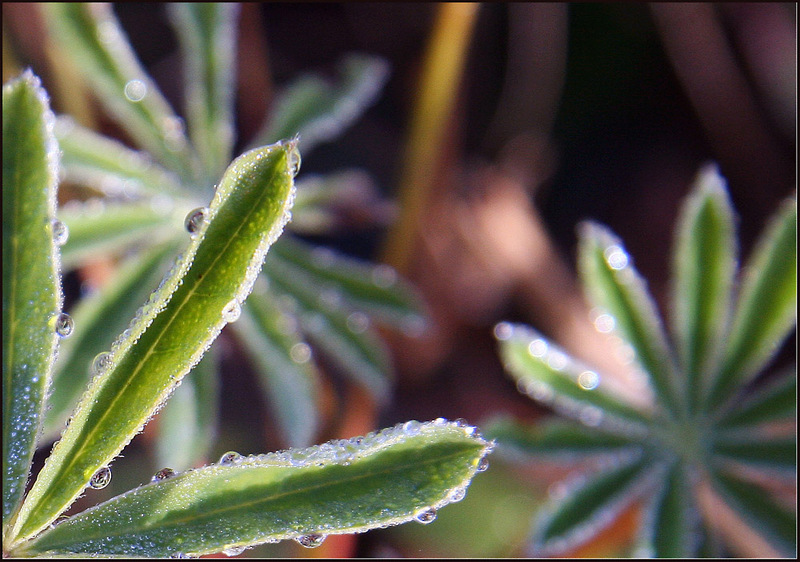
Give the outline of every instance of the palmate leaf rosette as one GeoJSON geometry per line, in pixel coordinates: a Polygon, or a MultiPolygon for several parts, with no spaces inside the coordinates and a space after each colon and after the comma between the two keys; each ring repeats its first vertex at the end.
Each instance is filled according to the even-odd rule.
{"type": "Polygon", "coordinates": [[[508,418],[484,426],[486,435],[498,440],[500,449],[533,459],[570,460],[604,458],[607,466],[565,486],[535,523],[529,551],[530,555],[559,555],[592,537],[626,507],[638,500],[642,508],[636,552],[640,555],[662,557],[694,557],[716,541],[713,515],[701,511],[697,484],[705,483],[761,537],[774,554],[792,557],[796,551],[796,514],[774,499],[758,483],[776,480],[796,485],[796,391],[795,369],[783,373],[761,388],[743,395],[744,388],[772,360],[780,344],[796,325],[796,199],[788,199],[772,219],[737,279],[734,215],[723,179],[714,165],[704,167],[682,209],[676,232],[673,260],[671,343],[650,294],[618,237],[601,225],[587,223],[580,229],[579,258],[581,276],[589,301],[603,312],[602,331],[610,331],[633,349],[636,365],[648,378],[657,402],[652,411],[643,411],[604,389],[603,375],[574,359],[548,339],[526,326],[500,322],[495,329],[505,367],[524,393],[584,426],[551,421],[530,429],[508,418]]]}
{"type": "Polygon", "coordinates": [[[438,508],[462,499],[474,474],[486,468],[486,457],[493,445],[477,435],[476,429],[463,423],[440,419],[425,423],[411,421],[362,437],[335,441],[305,449],[294,449],[257,456],[243,457],[228,453],[218,464],[188,471],[146,484],[77,515],[45,531],[25,547],[24,555],[90,554],[94,553],[155,557],[195,556],[223,551],[232,556],[253,545],[294,538],[307,547],[319,546],[327,535],[360,532],[416,520],[426,524],[434,519],[438,508]]]}

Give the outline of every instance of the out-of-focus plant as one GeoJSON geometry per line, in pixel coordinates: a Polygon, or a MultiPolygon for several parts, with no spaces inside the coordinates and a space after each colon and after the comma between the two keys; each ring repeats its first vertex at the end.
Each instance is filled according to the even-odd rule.
{"type": "Polygon", "coordinates": [[[554,486],[550,506],[537,516],[529,546],[530,555],[560,554],[590,538],[636,500],[642,507],[636,554],[663,557],[719,556],[725,544],[734,545],[737,537],[719,536],[713,519],[731,512],[744,524],[741,539],[759,543],[775,555],[792,556],[796,553],[796,514],[768,489],[770,482],[796,486],[796,371],[780,373],[765,384],[754,386],[754,380],[774,357],[780,345],[796,324],[796,198],[787,199],[769,225],[739,276],[734,214],[723,180],[714,165],[701,170],[693,190],[683,206],[673,252],[670,337],[666,334],[654,303],[622,242],[603,225],[589,222],[580,227],[578,266],[585,291],[593,306],[595,328],[611,335],[649,385],[649,407],[630,404],[609,388],[603,374],[573,358],[548,339],[527,326],[503,322],[494,327],[504,364],[522,392],[583,425],[552,418],[530,429],[506,417],[487,426],[487,434],[498,440],[500,449],[544,459],[570,461],[594,458],[600,468],[554,486]]]}
{"type": "MultiPolygon", "coordinates": [[[[49,32],[60,56],[68,58],[131,140],[145,151],[132,150],[120,142],[78,125],[71,117],[58,117],[55,131],[63,153],[63,180],[84,190],[83,201],[70,201],[59,213],[71,236],[62,251],[65,268],[77,267],[98,256],[128,257],[107,289],[85,298],[74,308],[75,334],[64,346],[57,364],[52,407],[48,412],[44,435],[57,436],[88,377],[86,366],[96,354],[105,350],[158,280],[186,233],[182,225],[192,231],[202,218],[214,186],[230,158],[235,138],[234,119],[235,50],[238,9],[237,4],[177,4],[168,6],[185,64],[187,135],[183,124],[139,63],[109,5],[55,4],[44,6],[49,32]]],[[[230,326],[258,376],[282,442],[293,447],[311,444],[320,428],[318,355],[323,356],[369,391],[376,404],[385,404],[391,388],[391,370],[387,350],[376,330],[376,322],[416,332],[425,324],[417,297],[389,266],[363,263],[287,234],[274,246],[237,323],[230,326]]],[[[318,143],[332,139],[350,125],[376,97],[388,74],[386,62],[375,57],[351,54],[342,61],[340,81],[335,84],[311,74],[288,86],[250,146],[260,146],[298,135],[304,156],[318,143]]],[[[206,461],[216,424],[217,374],[213,349],[161,414],[156,445],[158,464],[184,469],[206,461]]],[[[289,229],[301,234],[321,234],[341,220],[338,215],[359,200],[368,202],[373,189],[366,173],[349,170],[299,181],[289,229]]]]}
{"type": "MultiPolygon", "coordinates": [[[[215,464],[192,470],[208,452],[216,407],[214,368],[201,359],[224,327],[231,324],[261,370],[287,442],[306,445],[316,434],[315,374],[305,334],[382,400],[389,394],[388,364],[370,320],[378,318],[417,330],[421,321],[414,297],[390,268],[354,262],[295,240],[277,239],[294,212],[316,226],[331,219],[330,200],[338,193],[329,178],[294,188],[300,160],[297,137],[249,150],[227,166],[232,150],[232,66],[236,5],[183,4],[170,7],[187,57],[189,139],[153,81],[142,71],[108,5],[53,4],[46,7],[49,28],[110,112],[144,154],[51,113],[47,94],[30,70],[3,87],[3,387],[3,556],[103,555],[182,556],[220,552],[233,556],[253,545],[293,538],[306,547],[320,546],[327,535],[359,532],[409,521],[432,522],[438,508],[463,498],[472,476],[487,467],[485,458],[493,446],[464,421],[407,422],[363,437],[249,457],[229,451],[215,464]],[[62,515],[87,488],[102,489],[111,479],[109,464],[165,403],[161,416],[162,456],[173,460],[148,483],[76,515],[62,515]],[[104,291],[80,303],[71,317],[63,312],[60,264],[70,268],[97,254],[128,257],[104,291]],[[59,175],[102,196],[55,211],[59,175]],[[34,451],[55,437],[59,439],[26,494],[34,451]]],[[[382,61],[358,56],[346,60],[344,84],[338,88],[311,76],[294,86],[256,142],[299,135],[312,143],[333,137],[372,99],[385,71],[382,61]]]]}

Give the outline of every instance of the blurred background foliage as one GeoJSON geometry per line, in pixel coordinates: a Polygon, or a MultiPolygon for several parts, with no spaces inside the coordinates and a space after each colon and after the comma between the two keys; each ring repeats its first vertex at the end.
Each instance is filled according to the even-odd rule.
{"type": "MultiPolygon", "coordinates": [[[[744,256],[780,200],[796,189],[796,3],[638,4],[489,3],[480,5],[393,3],[244,3],[240,19],[236,100],[239,154],[269,111],[276,92],[305,71],[335,74],[335,64],[347,52],[360,51],[386,58],[393,72],[376,104],[337,141],[320,145],[303,163],[302,174],[361,167],[373,177],[385,197],[401,202],[394,224],[363,224],[357,215],[330,236],[311,239],[356,257],[391,263],[419,288],[430,309],[433,325],[421,338],[387,332],[397,377],[392,401],[384,410],[363,409],[364,391],[347,387],[341,401],[330,400],[326,438],[351,436],[408,419],[464,418],[476,424],[501,411],[534,422],[544,411],[518,392],[500,364],[491,328],[499,320],[524,321],[560,343],[571,353],[612,373],[614,369],[595,336],[574,277],[575,224],[586,217],[602,222],[623,238],[659,305],[664,306],[671,234],[678,207],[702,162],[715,159],[728,182],[733,206],[738,210],[740,247],[744,256]],[[435,96],[433,84],[451,92],[436,116],[442,124],[428,131],[413,128],[426,106],[420,95],[435,96]],[[438,46],[458,43],[457,33],[465,46],[425,72],[438,46]],[[422,157],[408,147],[430,141],[422,157]]],[[[410,525],[330,541],[315,551],[282,544],[253,549],[244,556],[519,556],[533,515],[550,484],[564,476],[563,466],[522,468],[493,454],[491,470],[474,482],[465,500],[442,511],[433,526],[410,525]]],[[[42,77],[56,111],[71,114],[113,137],[120,133],[84,93],[72,90],[68,69],[58,68],[43,36],[42,20],[35,4],[3,3],[3,81],[30,65],[42,77]]],[[[230,345],[221,349],[224,374],[219,443],[244,452],[280,449],[254,390],[258,383],[230,345]]],[[[113,7],[142,63],[179,113],[183,111],[178,45],[161,3],[118,3],[113,7]]],[[[635,513],[625,513],[593,542],[572,553],[576,556],[617,556],[628,552],[635,513]]],[[[147,431],[116,463],[112,494],[140,484],[138,475],[150,473],[147,431]]],[[[81,281],[97,272],[81,271],[66,277],[67,306],[78,295],[81,281]]],[[[775,365],[794,363],[796,337],[786,341],[775,365]]]]}

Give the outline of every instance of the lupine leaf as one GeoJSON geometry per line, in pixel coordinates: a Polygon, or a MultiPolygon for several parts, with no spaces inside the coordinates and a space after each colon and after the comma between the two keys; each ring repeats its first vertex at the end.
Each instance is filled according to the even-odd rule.
{"type": "Polygon", "coordinates": [[[797,376],[796,371],[793,367],[773,382],[752,393],[724,414],[718,423],[722,427],[730,427],[754,425],[797,416],[797,376]]]}
{"type": "Polygon", "coordinates": [[[175,212],[170,205],[155,208],[150,202],[107,203],[97,200],[84,203],[72,203],[62,208],[60,215],[69,229],[69,238],[63,248],[63,264],[66,269],[75,268],[85,259],[95,257],[99,254],[119,254],[132,245],[146,240],[151,243],[157,243],[173,237],[180,227],[179,223],[182,213],[175,212]]]}
{"type": "Polygon", "coordinates": [[[186,373],[196,364],[227,322],[235,319],[259,271],[266,251],[279,235],[288,219],[296,167],[295,142],[254,149],[237,158],[227,170],[208,209],[207,219],[197,226],[191,243],[161,287],[141,309],[128,332],[118,339],[98,374],[81,400],[69,426],[47,460],[23,506],[12,537],[20,539],[29,538],[46,526],[80,494],[97,470],[108,465],[160,406],[186,373]]]}
{"type": "Polygon", "coordinates": [[[634,500],[647,482],[649,462],[643,457],[638,455],[631,461],[589,476],[584,480],[573,484],[553,506],[551,512],[540,520],[535,531],[531,554],[535,556],[544,556],[561,552],[587,538],[601,527],[610,523],[617,514],[634,500]]]}
{"type": "Polygon", "coordinates": [[[718,458],[731,459],[739,463],[743,463],[760,469],[779,470],[795,476],[797,460],[796,436],[794,433],[787,435],[771,435],[755,430],[730,430],[717,432],[714,437],[713,452],[718,458]]]}
{"type": "Polygon", "coordinates": [[[555,458],[569,460],[594,454],[604,455],[618,453],[622,450],[640,447],[640,444],[625,437],[592,429],[573,423],[563,421],[556,418],[538,421],[532,426],[523,425],[509,418],[503,418],[490,421],[482,424],[482,432],[485,437],[497,441],[499,448],[528,455],[534,460],[545,458],[550,459],[555,458]]]}
{"type": "Polygon", "coordinates": [[[160,467],[166,467],[179,471],[206,463],[213,444],[217,429],[218,393],[218,384],[216,355],[213,345],[201,360],[183,380],[159,414],[157,430],[159,435],[155,445],[156,464],[160,467]]]}
{"type": "Polygon", "coordinates": [[[381,58],[360,54],[349,54],[340,62],[341,84],[333,85],[316,76],[307,76],[290,85],[277,101],[270,120],[256,137],[255,145],[293,136],[299,133],[302,140],[304,152],[309,153],[316,144],[333,139],[349,126],[373,103],[388,77],[389,71],[387,63],[381,58]]]}
{"type": "Polygon", "coordinates": [[[796,533],[797,527],[796,514],[789,511],[775,502],[763,490],[752,484],[720,470],[715,470],[712,476],[712,483],[716,491],[720,493],[725,501],[732,507],[757,531],[785,556],[790,558],[796,556],[796,533]]]}
{"type": "Polygon", "coordinates": [[[181,46],[181,51],[184,61],[187,105],[186,109],[191,140],[200,157],[207,178],[214,183],[230,159],[234,140],[233,93],[236,66],[235,57],[237,30],[236,24],[239,8],[236,3],[170,3],[169,8],[181,46]]]}
{"type": "Polygon", "coordinates": [[[683,463],[677,462],[664,472],[664,478],[656,495],[648,502],[642,528],[648,556],[658,558],[688,558],[695,557],[700,546],[700,535],[697,528],[700,523],[700,515],[695,505],[690,490],[687,485],[687,475],[683,463]]]}
{"type": "Polygon", "coordinates": [[[600,376],[571,358],[558,347],[527,326],[519,325],[510,326],[512,331],[510,335],[500,341],[500,353],[506,369],[517,382],[519,387],[532,398],[544,404],[555,408],[572,418],[590,425],[597,425],[626,433],[631,432],[641,434],[649,422],[649,416],[596,387],[600,376]],[[578,383],[584,379],[584,386],[578,383]]]}
{"type": "Polygon", "coordinates": [[[72,311],[75,327],[72,335],[61,344],[53,381],[45,422],[44,439],[49,440],[56,438],[63,429],[64,424],[89,380],[92,361],[97,354],[108,350],[118,334],[122,333],[138,309],[156,287],[167,269],[167,260],[173,258],[177,250],[177,243],[168,243],[157,246],[130,260],[117,269],[105,290],[81,299],[72,311]]]}
{"type": "Polygon", "coordinates": [[[243,308],[243,316],[232,328],[248,351],[275,416],[278,428],[285,443],[291,446],[307,446],[313,442],[319,422],[316,404],[318,380],[319,375],[310,354],[310,348],[303,340],[294,317],[280,310],[271,300],[269,294],[262,294],[256,289],[243,308]]]}
{"type": "Polygon", "coordinates": [[[3,482],[3,526],[16,510],[23,495],[44,412],[45,396],[49,385],[57,347],[56,316],[61,312],[62,300],[59,273],[59,253],[54,239],[53,224],[56,213],[57,174],[59,153],[53,130],[54,117],[49,108],[49,100],[37,76],[26,70],[22,75],[3,86],[3,171],[2,175],[3,283],[3,482]]]}
{"type": "Polygon", "coordinates": [[[56,45],[73,59],[104,105],[134,139],[169,169],[179,171],[184,179],[191,179],[194,175],[192,160],[181,122],[139,62],[114,14],[110,4],[94,3],[52,3],[43,5],[48,26],[56,45]]]}
{"type": "Polygon", "coordinates": [[[776,353],[779,345],[796,325],[797,287],[797,224],[796,199],[792,198],[786,201],[767,227],[743,271],[742,284],[738,299],[722,367],[711,390],[708,402],[710,408],[716,408],[756,375],[776,353]]]}
{"type": "Polygon", "coordinates": [[[737,252],[733,221],[733,211],[722,179],[715,166],[708,166],[699,173],[693,193],[685,200],[676,234],[676,246],[673,256],[673,296],[672,325],[683,372],[687,374],[685,390],[691,409],[695,409],[702,395],[702,388],[708,385],[712,370],[717,366],[732,303],[731,293],[737,262],[737,252]]]}
{"type": "Polygon", "coordinates": [[[296,238],[286,236],[277,243],[271,260],[283,260],[300,267],[304,274],[314,278],[313,282],[322,290],[334,291],[354,308],[367,312],[372,316],[400,325],[424,321],[420,314],[421,309],[420,300],[408,286],[399,279],[396,271],[388,265],[369,265],[351,258],[347,258],[323,247],[311,248],[296,238]]]}
{"type": "Polygon", "coordinates": [[[649,376],[653,388],[668,411],[679,412],[681,403],[676,385],[677,376],[657,309],[647,290],[645,281],[634,268],[631,258],[624,248],[621,241],[605,227],[596,223],[586,222],[581,225],[578,262],[582,283],[591,301],[611,315],[615,321],[615,329],[635,350],[637,360],[649,376]]]}
{"type": "Polygon", "coordinates": [[[493,445],[471,434],[472,428],[442,421],[423,424],[411,421],[362,438],[333,442],[303,450],[298,449],[244,458],[229,465],[214,465],[187,472],[161,482],[147,484],[77,515],[42,534],[24,549],[23,554],[55,553],[118,554],[157,557],[210,554],[223,550],[315,534],[323,535],[360,532],[413,520],[421,510],[441,508],[463,493],[493,445]]]}
{"type": "Polygon", "coordinates": [[[271,259],[265,265],[265,271],[274,290],[293,299],[298,308],[297,316],[303,331],[316,347],[321,349],[343,369],[345,373],[366,387],[378,402],[385,402],[389,395],[391,371],[388,353],[384,344],[368,325],[354,325],[352,318],[353,311],[337,302],[339,296],[336,292],[326,293],[300,268],[278,259],[271,259]]]}
{"type": "Polygon", "coordinates": [[[65,181],[90,187],[110,197],[126,197],[143,194],[153,195],[178,193],[181,188],[178,177],[166,170],[139,151],[128,148],[120,142],[78,125],[71,117],[59,115],[56,126],[56,134],[62,153],[62,167],[65,181]]]}

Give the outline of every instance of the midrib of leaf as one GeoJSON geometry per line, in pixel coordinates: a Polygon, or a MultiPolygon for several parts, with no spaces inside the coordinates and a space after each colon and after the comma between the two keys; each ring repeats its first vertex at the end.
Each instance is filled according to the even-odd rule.
{"type": "MultiPolygon", "coordinates": [[[[168,353],[169,349],[158,349],[158,344],[170,335],[170,329],[185,307],[195,295],[202,295],[201,288],[209,283],[208,279],[213,277],[214,267],[234,242],[244,226],[248,224],[247,218],[252,216],[260,208],[258,204],[264,202],[271,190],[262,187],[245,214],[245,218],[238,221],[238,225],[231,235],[227,236],[221,250],[209,261],[200,266],[206,269],[192,279],[192,286],[186,287],[175,279],[171,294],[162,296],[160,304],[157,299],[153,304],[160,305],[158,312],[153,312],[152,322],[141,334],[135,344],[130,339],[121,343],[122,351],[113,354],[119,358],[103,376],[103,382],[85,394],[76,412],[86,412],[77,425],[78,413],[47,461],[58,458],[59,447],[69,440],[66,447],[73,451],[65,463],[49,471],[57,473],[54,480],[48,472],[48,462],[40,474],[28,499],[34,496],[40,482],[47,489],[36,497],[36,511],[28,516],[27,521],[17,522],[18,537],[23,539],[37,533],[70,504],[85,486],[77,487],[72,496],[64,505],[54,506],[45,511],[41,508],[58,493],[61,480],[75,480],[76,476],[70,474],[70,470],[80,463],[95,470],[111,461],[145,423],[147,418],[163,401],[181,378],[200,358],[210,340],[214,339],[226,322],[223,318],[215,324],[207,326],[206,339],[194,347],[194,351],[184,366],[180,365],[177,373],[156,398],[144,416],[134,418],[137,424],[133,429],[125,428],[126,435],[114,449],[94,451],[78,446],[73,435],[74,431],[84,432],[88,423],[93,423],[86,433],[81,433],[84,444],[100,432],[107,429],[101,424],[117,413],[116,405],[156,353],[168,353]],[[137,361],[126,380],[117,382],[110,376],[128,361],[137,361]],[[96,408],[83,405],[108,393],[112,394],[109,405],[97,415],[96,408]],[[105,455],[102,462],[84,460],[87,454],[97,454],[105,455]],[[131,353],[131,349],[144,349],[144,351],[131,353]],[[45,474],[50,481],[42,480],[45,474]],[[79,425],[79,430],[72,430],[79,425]]],[[[187,252],[184,265],[174,275],[183,275],[184,280],[192,271],[196,257],[208,227],[207,223],[187,252]]],[[[281,162],[275,162],[270,177],[259,179],[266,186],[272,185],[275,178],[281,174],[281,162]]],[[[231,188],[216,205],[213,201],[211,206],[219,210],[230,197],[238,196],[231,188]]],[[[243,287],[245,277],[241,277],[234,291],[234,298],[238,297],[243,287]]],[[[276,215],[270,229],[281,221],[281,215],[276,215]]],[[[245,172],[232,164],[231,168],[241,173],[245,172]]],[[[155,369],[163,369],[160,365],[155,365],[155,369]]],[[[279,211],[284,208],[283,202],[279,207],[279,211]]],[[[35,508],[29,507],[28,513],[35,508]]]]}

